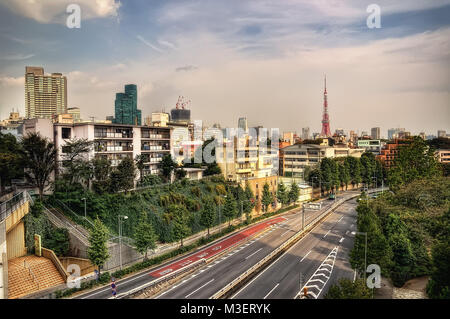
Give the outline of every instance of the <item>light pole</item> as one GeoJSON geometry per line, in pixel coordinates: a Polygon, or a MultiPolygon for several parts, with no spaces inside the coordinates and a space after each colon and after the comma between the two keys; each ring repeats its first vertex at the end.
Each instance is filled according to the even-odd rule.
{"type": "Polygon", "coordinates": [[[372,177],[372,180],[375,179],[375,189],[377,186],[377,177],[372,177]]]}
{"type": "Polygon", "coordinates": [[[122,257],[121,253],[122,239],[122,233],[121,224],[122,217],[124,221],[125,220],[128,219],[128,216],[124,216],[120,215],[118,216],[119,228],[119,254],[120,270],[122,270],[122,257]]]}
{"type": "Polygon", "coordinates": [[[367,261],[367,232],[357,232],[353,231],[352,234],[355,235],[365,235],[365,249],[364,266],[364,278],[366,279],[367,261]]]}
{"type": "Polygon", "coordinates": [[[84,212],[85,218],[87,218],[86,213],[86,198],[82,198],[83,201],[84,199],[84,212]]]}

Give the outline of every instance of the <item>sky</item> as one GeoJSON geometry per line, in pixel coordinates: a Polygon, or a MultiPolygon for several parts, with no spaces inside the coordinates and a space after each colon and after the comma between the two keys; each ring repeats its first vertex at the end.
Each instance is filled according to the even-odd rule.
{"type": "Polygon", "coordinates": [[[438,129],[450,130],[450,0],[405,0],[401,1],[383,0],[198,0],[192,1],[143,0],[0,0],[0,119],[5,119],[13,108],[24,114],[24,66],[43,66],[46,73],[62,72],[68,78],[68,107],[80,107],[82,118],[102,119],[114,113],[115,92],[123,92],[125,84],[133,83],[138,85],[138,105],[144,117],[155,111],[171,111],[180,95],[192,100],[190,107],[193,120],[202,120],[207,125],[218,123],[225,127],[237,127],[238,117],[247,117],[249,126],[261,126],[300,133],[302,127],[310,127],[311,132],[320,132],[323,101],[323,80],[326,73],[331,131],[341,127],[345,130],[368,131],[373,127],[381,127],[381,135],[386,137],[388,128],[403,127],[415,134],[423,132],[436,135],[438,129]],[[66,8],[73,2],[81,7],[81,28],[68,28],[66,8]],[[368,28],[366,21],[370,14],[366,8],[373,3],[379,5],[381,28],[368,28]]]}

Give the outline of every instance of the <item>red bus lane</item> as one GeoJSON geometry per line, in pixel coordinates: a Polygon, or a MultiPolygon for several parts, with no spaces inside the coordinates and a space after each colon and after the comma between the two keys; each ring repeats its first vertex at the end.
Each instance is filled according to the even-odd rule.
{"type": "Polygon", "coordinates": [[[179,269],[197,261],[201,259],[206,259],[210,258],[228,248],[261,231],[270,226],[282,222],[288,219],[284,217],[279,217],[274,219],[261,223],[238,233],[216,244],[206,248],[198,252],[183,259],[177,261],[169,265],[159,269],[153,272],[149,273],[150,276],[157,278],[163,276],[179,269]]]}

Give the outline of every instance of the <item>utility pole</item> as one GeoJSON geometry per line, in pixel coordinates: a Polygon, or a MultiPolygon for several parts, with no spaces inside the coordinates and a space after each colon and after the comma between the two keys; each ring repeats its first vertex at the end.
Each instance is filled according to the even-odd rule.
{"type": "Polygon", "coordinates": [[[304,230],[305,218],[305,210],[304,203],[302,203],[302,230],[304,230]]]}

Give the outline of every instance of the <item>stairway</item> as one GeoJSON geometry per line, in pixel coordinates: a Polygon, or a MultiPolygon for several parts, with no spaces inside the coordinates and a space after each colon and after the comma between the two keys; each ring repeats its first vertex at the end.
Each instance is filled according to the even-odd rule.
{"type": "Polygon", "coordinates": [[[50,259],[31,255],[12,259],[8,261],[8,299],[14,299],[42,290],[66,283],[50,259]]]}

